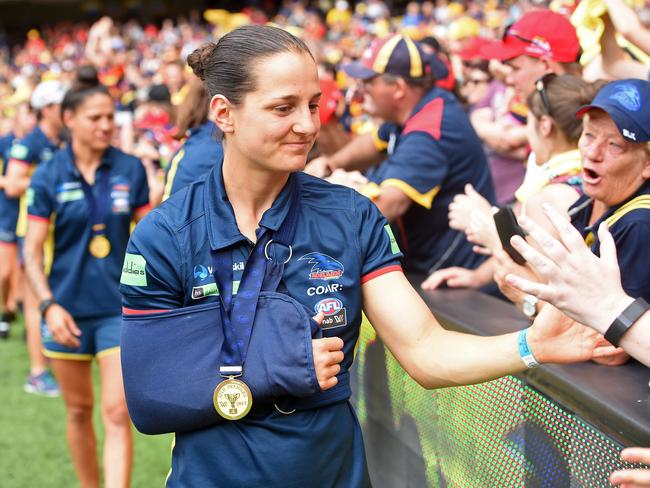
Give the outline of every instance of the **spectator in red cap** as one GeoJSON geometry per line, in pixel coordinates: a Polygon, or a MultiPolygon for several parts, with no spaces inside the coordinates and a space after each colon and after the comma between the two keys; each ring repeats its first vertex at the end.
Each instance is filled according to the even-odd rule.
{"type": "Polygon", "coordinates": [[[580,74],[580,66],[578,62],[580,54],[580,46],[575,29],[568,19],[557,13],[547,10],[536,10],[527,13],[511,26],[505,30],[502,40],[481,48],[482,55],[489,59],[497,59],[509,65],[512,70],[506,81],[515,88],[520,98],[525,99],[534,89],[535,81],[547,73],[553,72],[557,74],[580,74]]]}
{"type": "Polygon", "coordinates": [[[505,85],[499,77],[494,76],[489,66],[489,61],[482,57],[481,48],[492,42],[479,36],[468,42],[465,48],[457,53],[462,63],[463,85],[461,92],[470,106],[470,119],[474,128],[485,145],[491,174],[494,182],[498,205],[513,203],[514,193],[521,183],[525,172],[524,161],[528,154],[528,142],[524,124],[509,110],[513,94],[512,88],[505,85]]]}

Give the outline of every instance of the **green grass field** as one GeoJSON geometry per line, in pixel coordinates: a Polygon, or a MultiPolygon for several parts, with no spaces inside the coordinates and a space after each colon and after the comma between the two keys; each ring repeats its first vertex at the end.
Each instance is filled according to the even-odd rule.
{"type": "MultiPolygon", "coordinates": [[[[22,323],[13,323],[9,340],[0,340],[0,487],[6,488],[61,487],[73,487],[78,486],[65,439],[65,413],[62,398],[46,398],[25,393],[22,388],[28,371],[28,363],[22,323]]],[[[135,457],[132,481],[132,487],[162,487],[169,468],[172,435],[158,436],[147,436],[137,433],[134,428],[135,457]]],[[[99,413],[98,382],[95,374],[96,395],[95,424],[100,449],[103,436],[101,421],[99,413]]]]}

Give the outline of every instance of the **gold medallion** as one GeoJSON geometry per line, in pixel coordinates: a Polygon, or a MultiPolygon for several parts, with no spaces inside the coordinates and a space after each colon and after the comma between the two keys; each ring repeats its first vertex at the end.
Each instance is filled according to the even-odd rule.
{"type": "Polygon", "coordinates": [[[105,235],[94,235],[89,244],[88,249],[91,255],[99,259],[103,259],[109,255],[111,248],[110,242],[105,235]]]}
{"type": "Polygon", "coordinates": [[[248,386],[242,381],[232,378],[223,381],[215,388],[213,396],[213,404],[218,414],[226,420],[239,420],[248,414],[252,406],[253,401],[251,392],[248,386]]]}

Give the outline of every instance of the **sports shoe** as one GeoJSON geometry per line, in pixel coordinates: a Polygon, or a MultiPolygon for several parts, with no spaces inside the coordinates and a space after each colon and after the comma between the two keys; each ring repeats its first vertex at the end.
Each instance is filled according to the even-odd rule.
{"type": "Polygon", "coordinates": [[[8,339],[10,328],[10,323],[3,318],[0,322],[0,339],[8,339]]]}
{"type": "Polygon", "coordinates": [[[11,312],[4,312],[0,317],[0,339],[7,339],[9,335],[10,328],[10,324],[15,318],[15,314],[11,312]]]}
{"type": "Polygon", "coordinates": [[[60,394],[59,386],[55,379],[50,372],[47,370],[38,375],[29,375],[23,388],[25,392],[52,397],[58,397],[60,394]]]}

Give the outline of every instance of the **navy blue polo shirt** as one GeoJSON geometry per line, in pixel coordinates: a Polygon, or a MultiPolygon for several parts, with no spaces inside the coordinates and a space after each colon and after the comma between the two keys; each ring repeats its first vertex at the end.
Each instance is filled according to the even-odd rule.
{"type": "MultiPolygon", "coordinates": [[[[316,313],[323,310],[325,317],[323,328],[326,336],[339,336],[344,340],[345,366],[352,363],[354,346],[358,337],[362,307],[361,284],[383,273],[400,269],[399,260],[402,255],[384,218],[371,201],[354,191],[302,173],[293,173],[290,178],[298,179],[302,200],[293,247],[293,258],[285,265],[284,282],[290,295],[316,313]]],[[[149,214],[135,229],[129,242],[121,282],[125,313],[136,313],[140,310],[167,310],[218,300],[217,288],[212,272],[211,250],[233,246],[233,290],[237,290],[247,258],[253,247],[251,242],[240,233],[223,185],[220,163],[204,179],[178,192],[149,214]]],[[[292,185],[288,183],[270,208],[262,216],[259,227],[274,230],[278,229],[288,211],[292,185]]]]}
{"type": "Polygon", "coordinates": [[[180,189],[196,181],[205,175],[218,162],[223,161],[223,146],[215,137],[220,131],[213,122],[209,121],[199,126],[190,130],[188,138],[172,159],[165,176],[165,199],[180,189]]]}
{"type": "MultiPolygon", "coordinates": [[[[113,147],[109,147],[102,158],[101,165],[110,168],[109,179],[111,209],[106,218],[106,235],[111,245],[110,254],[102,260],[89,255],[88,248],[91,236],[90,210],[82,189],[82,178],[67,150],[58,151],[51,160],[40,165],[34,174],[27,195],[29,218],[54,222],[53,242],[54,257],[49,276],[49,282],[54,298],[76,318],[88,318],[115,315],[119,315],[121,310],[121,298],[119,294],[119,280],[133,217],[136,210],[149,204],[148,188],[145,171],[139,160],[113,147]]],[[[95,183],[92,188],[95,198],[99,198],[99,187],[95,183]]]]}
{"type": "Polygon", "coordinates": [[[648,253],[648,242],[650,242],[650,181],[646,180],[642,186],[630,197],[621,203],[610,208],[593,225],[589,226],[589,221],[593,208],[593,201],[586,195],[581,196],[569,209],[572,224],[579,230],[584,238],[589,237],[594,239],[591,249],[594,254],[599,255],[600,244],[597,233],[597,229],[602,221],[608,220],[608,225],[616,246],[618,263],[620,268],[622,286],[626,293],[635,298],[643,297],[646,301],[650,301],[650,257],[648,253]],[[613,222],[610,220],[618,209],[629,210],[613,222]]]}
{"type": "Polygon", "coordinates": [[[408,196],[413,202],[403,216],[392,224],[404,256],[403,264],[405,271],[428,273],[437,269],[455,266],[475,268],[485,259],[472,252],[472,246],[466,239],[464,234],[448,228],[448,206],[456,194],[464,192],[464,186],[469,183],[481,194],[491,202],[495,202],[495,195],[486,157],[481,143],[461,105],[452,94],[439,88],[434,88],[417,104],[412,115],[402,127],[391,124],[383,124],[378,130],[375,140],[378,149],[387,151],[388,157],[382,164],[366,173],[369,179],[375,185],[375,192],[370,189],[369,195],[376,194],[384,187],[394,186],[408,196]]]}
{"type": "MultiPolygon", "coordinates": [[[[10,243],[15,242],[16,236],[16,225],[18,217],[19,207],[19,199],[15,198],[8,198],[3,189],[0,189],[0,242],[10,243]]],[[[0,139],[0,163],[1,173],[4,177],[7,173],[8,159],[8,152],[15,139],[14,135],[10,133],[0,139]]]]}
{"type": "MultiPolygon", "coordinates": [[[[19,162],[27,166],[29,173],[33,172],[36,167],[42,163],[50,160],[59,148],[59,146],[48,138],[38,125],[35,129],[23,138],[14,142],[9,151],[8,159],[19,162]]],[[[27,221],[26,223],[27,209],[27,205],[24,194],[20,199],[18,221],[16,225],[16,232],[18,236],[22,237],[26,234],[27,221]]]]}

